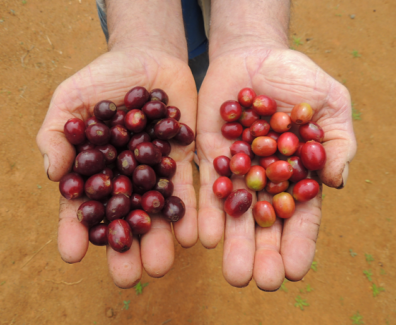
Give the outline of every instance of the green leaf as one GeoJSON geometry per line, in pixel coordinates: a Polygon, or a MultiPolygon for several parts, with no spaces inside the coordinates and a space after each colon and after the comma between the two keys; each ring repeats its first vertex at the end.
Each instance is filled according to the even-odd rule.
{"type": "Polygon", "coordinates": [[[374,262],[374,257],[373,259],[372,255],[368,254],[365,254],[366,261],[367,261],[370,265],[373,260],[374,262]]]}
{"type": "Polygon", "coordinates": [[[301,45],[303,45],[302,41],[301,43],[301,38],[297,38],[296,36],[293,36],[293,43],[298,46],[301,45]]]}
{"type": "Polygon", "coordinates": [[[357,52],[359,51],[356,50],[354,50],[353,49],[352,54],[354,58],[358,58],[362,56],[357,52]]]}
{"type": "Polygon", "coordinates": [[[364,270],[363,273],[371,283],[372,281],[372,280],[371,276],[373,275],[371,271],[372,270],[364,270]]]}
{"type": "Polygon", "coordinates": [[[129,300],[127,301],[123,301],[123,303],[124,305],[122,309],[128,310],[129,309],[129,305],[131,301],[129,300]]]}
{"type": "Polygon", "coordinates": [[[284,285],[289,281],[286,279],[284,279],[283,283],[281,285],[280,289],[285,292],[288,292],[288,290],[286,286],[284,285]]]}
{"type": "Polygon", "coordinates": [[[365,182],[368,183],[372,184],[372,181],[368,179],[366,179],[365,182]]]}
{"type": "Polygon", "coordinates": [[[147,283],[142,284],[139,280],[139,283],[134,287],[135,289],[136,295],[138,295],[142,294],[143,290],[143,288],[147,286],[149,284],[147,283]]]}
{"type": "Polygon", "coordinates": [[[350,318],[353,322],[353,324],[358,325],[364,324],[363,319],[362,321],[363,317],[359,314],[361,313],[358,312],[350,318]]]}
{"type": "Polygon", "coordinates": [[[308,293],[313,291],[314,289],[308,284],[306,287],[306,292],[308,293]]]}
{"type": "Polygon", "coordinates": [[[352,248],[351,250],[350,248],[349,250],[351,257],[353,257],[357,256],[357,253],[353,252],[352,248]]]}
{"type": "Polygon", "coordinates": [[[385,291],[384,287],[378,286],[378,287],[373,283],[372,287],[371,288],[373,293],[373,297],[375,297],[380,294],[380,293],[385,291]]]}
{"type": "Polygon", "coordinates": [[[39,189],[43,188],[41,186],[37,184],[37,188],[39,189]]]}
{"type": "Polygon", "coordinates": [[[303,311],[305,306],[309,306],[309,304],[306,300],[301,298],[301,296],[297,296],[295,299],[296,303],[295,302],[294,306],[299,308],[303,311]]]}
{"type": "Polygon", "coordinates": [[[317,262],[315,261],[313,261],[311,265],[311,269],[315,272],[317,271],[317,262]]]}

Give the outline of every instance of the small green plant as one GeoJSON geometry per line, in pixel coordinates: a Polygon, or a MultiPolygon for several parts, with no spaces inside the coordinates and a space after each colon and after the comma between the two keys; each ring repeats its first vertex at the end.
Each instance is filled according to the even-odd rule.
{"type": "Polygon", "coordinates": [[[313,261],[311,265],[311,269],[315,272],[317,271],[317,262],[315,261],[313,261]]]}
{"type": "Polygon", "coordinates": [[[322,200],[327,196],[324,194],[322,194],[322,200]]]}
{"type": "Polygon", "coordinates": [[[306,287],[306,292],[308,293],[313,291],[314,289],[308,284],[306,287]]]}
{"type": "Polygon", "coordinates": [[[128,310],[129,309],[129,305],[131,301],[129,300],[127,301],[123,301],[123,305],[124,304],[122,309],[128,310]]]}
{"type": "Polygon", "coordinates": [[[341,305],[344,305],[344,299],[345,298],[341,297],[340,298],[341,305]]]}
{"type": "Polygon", "coordinates": [[[352,320],[353,324],[358,325],[364,324],[363,319],[363,318],[358,311],[357,313],[353,315],[350,319],[352,320]]]}
{"type": "Polygon", "coordinates": [[[353,257],[357,256],[357,252],[356,254],[352,249],[349,249],[349,250],[351,257],[353,257]]]}
{"type": "Polygon", "coordinates": [[[27,2],[27,0],[22,0],[22,4],[26,4],[27,2]]]}
{"type": "Polygon", "coordinates": [[[372,281],[372,280],[371,276],[373,275],[371,271],[372,270],[364,270],[363,273],[371,283],[372,281]]]}
{"type": "Polygon", "coordinates": [[[285,291],[283,292],[288,292],[288,290],[286,286],[284,285],[289,281],[286,279],[284,279],[283,283],[281,285],[280,290],[285,291]]]}
{"type": "Polygon", "coordinates": [[[372,184],[372,181],[368,179],[366,179],[365,182],[371,184],[372,184]]]}
{"type": "Polygon", "coordinates": [[[353,57],[356,58],[362,57],[361,56],[357,50],[353,50],[352,53],[353,57]]]}
{"type": "Polygon", "coordinates": [[[39,189],[43,188],[38,184],[37,183],[37,188],[39,189]]]}
{"type": "Polygon", "coordinates": [[[147,286],[149,284],[147,283],[142,284],[139,280],[139,283],[134,287],[136,294],[137,295],[138,295],[142,294],[143,290],[143,288],[147,286]]]}
{"type": "Polygon", "coordinates": [[[7,281],[2,281],[0,284],[0,286],[3,286],[6,282],[7,281]]]}
{"type": "Polygon", "coordinates": [[[355,107],[355,103],[353,102],[351,103],[352,111],[352,119],[355,120],[361,120],[361,112],[358,111],[355,107]]]}
{"type": "Polygon", "coordinates": [[[374,262],[374,260],[373,256],[369,254],[365,254],[366,261],[367,261],[370,265],[373,260],[374,262]]]}
{"type": "Polygon", "coordinates": [[[309,306],[309,304],[306,300],[301,298],[301,296],[297,296],[295,299],[296,303],[295,302],[294,306],[300,308],[302,310],[304,310],[304,306],[305,307],[309,306]]]}
{"type": "Polygon", "coordinates": [[[381,267],[380,274],[382,275],[386,275],[386,271],[382,268],[381,267]]]}
{"type": "Polygon", "coordinates": [[[293,36],[293,42],[296,46],[303,45],[302,41],[301,43],[301,38],[297,38],[296,36],[293,36]]]}
{"type": "Polygon", "coordinates": [[[384,287],[378,286],[378,287],[373,283],[372,287],[371,288],[373,293],[373,297],[375,297],[379,295],[380,293],[385,291],[384,287]]]}

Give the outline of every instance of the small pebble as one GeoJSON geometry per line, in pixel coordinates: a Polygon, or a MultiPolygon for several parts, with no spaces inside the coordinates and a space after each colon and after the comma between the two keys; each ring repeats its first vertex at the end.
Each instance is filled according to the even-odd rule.
{"type": "Polygon", "coordinates": [[[113,309],[111,308],[107,310],[106,315],[108,318],[114,317],[113,316],[113,309]]]}
{"type": "Polygon", "coordinates": [[[351,19],[354,19],[355,17],[354,13],[353,15],[352,13],[350,16],[351,19]]]}

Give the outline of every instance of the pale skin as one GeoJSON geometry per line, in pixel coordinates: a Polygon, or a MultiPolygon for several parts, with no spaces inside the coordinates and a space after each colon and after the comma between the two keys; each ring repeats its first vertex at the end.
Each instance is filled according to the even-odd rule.
{"type": "MultiPolygon", "coordinates": [[[[321,213],[321,201],[319,197],[307,203],[297,204],[296,214],[284,223],[278,219],[274,226],[267,229],[255,227],[251,209],[238,220],[225,215],[222,209],[222,202],[215,198],[211,189],[217,175],[211,162],[219,155],[228,155],[231,142],[222,138],[220,130],[222,123],[218,110],[223,101],[235,98],[240,88],[251,87],[259,94],[265,94],[275,99],[280,110],[289,112],[294,104],[305,101],[310,103],[315,110],[314,118],[325,130],[325,147],[328,158],[325,168],[318,176],[327,185],[338,188],[347,182],[348,165],[357,150],[351,122],[350,99],[347,90],[324,72],[303,54],[287,49],[287,32],[289,16],[289,2],[284,0],[212,0],[212,13],[210,37],[210,66],[200,92],[198,102],[194,81],[187,63],[187,50],[182,19],[180,1],[111,0],[106,2],[110,36],[109,51],[61,84],[54,94],[46,117],[36,139],[44,158],[45,171],[52,181],[57,181],[70,170],[75,154],[73,147],[67,142],[63,134],[63,127],[68,118],[77,117],[86,120],[92,113],[94,104],[103,99],[109,99],[121,106],[125,92],[138,84],[148,89],[163,88],[169,96],[171,105],[179,107],[182,113],[182,121],[194,129],[197,119],[197,147],[200,164],[201,183],[198,222],[192,179],[191,161],[195,144],[185,147],[173,146],[171,155],[178,163],[178,171],[174,179],[175,193],[186,203],[187,215],[173,226],[176,238],[183,247],[192,247],[199,236],[202,244],[208,248],[215,248],[224,234],[223,275],[232,286],[245,287],[253,277],[260,289],[272,291],[278,289],[285,276],[291,280],[298,281],[306,274],[313,260],[321,213]]],[[[130,251],[120,254],[108,247],[107,254],[110,273],[116,285],[122,288],[130,288],[139,281],[143,268],[153,277],[161,277],[169,271],[174,261],[174,252],[171,225],[158,216],[154,216],[152,230],[139,241],[135,237],[130,251]]],[[[76,211],[82,200],[68,201],[61,197],[58,236],[58,247],[62,259],[69,263],[81,262],[88,248],[88,230],[77,221],[76,211]]],[[[243,179],[233,179],[235,188],[245,188],[243,179]]],[[[260,193],[254,200],[271,200],[268,194],[260,193]]]]}

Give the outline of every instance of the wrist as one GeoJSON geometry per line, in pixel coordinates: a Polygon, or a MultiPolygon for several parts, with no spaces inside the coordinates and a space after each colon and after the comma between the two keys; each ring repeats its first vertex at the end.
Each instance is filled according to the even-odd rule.
{"type": "Polygon", "coordinates": [[[212,58],[227,52],[249,47],[288,48],[288,31],[290,4],[290,0],[231,0],[213,0],[211,21],[209,54],[212,58]]]}
{"type": "Polygon", "coordinates": [[[148,2],[147,0],[106,0],[108,28],[109,30],[109,39],[108,46],[110,51],[117,51],[130,52],[138,50],[148,51],[158,51],[178,58],[187,62],[188,55],[186,42],[180,1],[176,0],[162,1],[164,0],[153,0],[148,2]]]}

